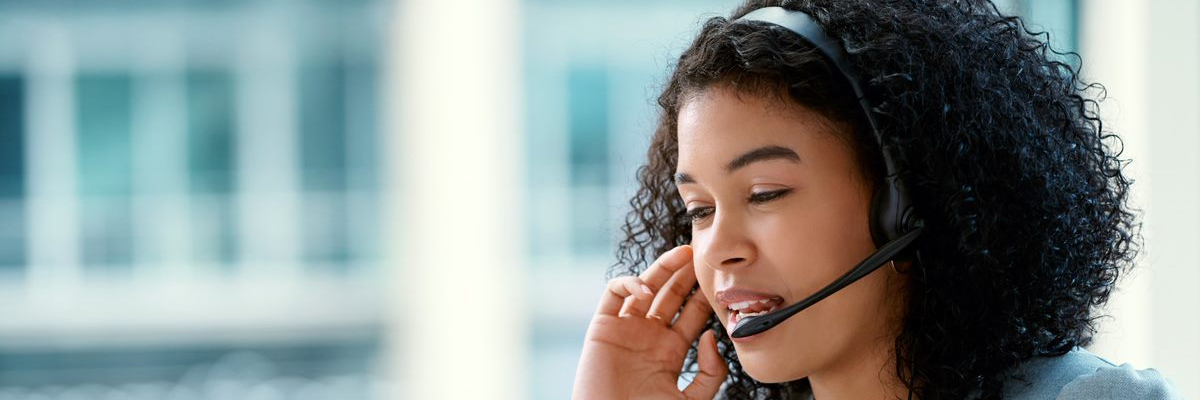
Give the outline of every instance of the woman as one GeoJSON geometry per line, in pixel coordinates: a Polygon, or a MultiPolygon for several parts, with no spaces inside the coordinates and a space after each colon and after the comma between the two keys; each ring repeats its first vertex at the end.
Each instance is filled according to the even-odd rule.
{"type": "Polygon", "coordinates": [[[1135,253],[1138,223],[1126,202],[1130,183],[1123,173],[1119,138],[1103,129],[1092,96],[1101,90],[1080,82],[1076,71],[1039,37],[986,1],[752,0],[726,18],[711,18],[679,60],[659,101],[662,113],[619,248],[618,278],[611,280],[588,330],[575,384],[576,399],[689,398],[770,399],[1088,399],[1175,398],[1171,388],[1157,372],[1115,365],[1080,348],[1092,340],[1097,313],[1135,253]],[[864,276],[788,317],[780,313],[825,287],[862,261],[864,276]],[[756,334],[734,329],[757,324],[769,328],[756,334]],[[909,232],[916,242],[890,246],[909,232]],[[681,370],[686,370],[684,390],[677,386],[681,370]],[[875,253],[887,261],[863,262],[875,253]],[[804,18],[812,26],[792,26],[804,18]]]}

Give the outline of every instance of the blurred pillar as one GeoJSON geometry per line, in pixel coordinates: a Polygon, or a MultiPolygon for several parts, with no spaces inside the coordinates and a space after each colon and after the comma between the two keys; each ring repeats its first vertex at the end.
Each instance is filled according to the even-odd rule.
{"type": "Polygon", "coordinates": [[[297,56],[287,28],[277,15],[278,9],[264,8],[237,48],[236,83],[237,91],[236,132],[236,191],[239,250],[243,274],[284,282],[298,275],[300,259],[300,196],[297,113],[297,56]]]}
{"type": "Polygon", "coordinates": [[[1200,158],[1196,157],[1200,149],[1200,80],[1195,71],[1200,70],[1200,8],[1195,0],[1172,0],[1149,2],[1098,0],[1083,3],[1081,50],[1087,79],[1106,85],[1109,99],[1101,105],[1106,128],[1123,136],[1126,150],[1122,158],[1133,159],[1128,171],[1135,181],[1133,197],[1136,206],[1144,211],[1145,248],[1133,273],[1124,277],[1108,308],[1113,318],[1104,322],[1094,350],[1119,362],[1129,361],[1140,367],[1156,367],[1180,389],[1185,398],[1200,398],[1200,366],[1194,362],[1200,357],[1200,298],[1200,219],[1200,158]]]}
{"type": "Polygon", "coordinates": [[[64,295],[63,288],[71,288],[81,283],[80,256],[78,184],[76,157],[75,63],[74,50],[67,30],[57,23],[46,21],[38,30],[38,45],[29,47],[30,52],[25,71],[28,81],[28,100],[25,117],[28,122],[28,132],[26,142],[28,229],[27,253],[28,257],[28,289],[31,295],[50,300],[64,295]]]}
{"type": "Polygon", "coordinates": [[[397,385],[389,397],[412,399],[526,399],[528,344],[523,261],[524,251],[520,193],[523,187],[519,50],[520,10],[518,0],[487,0],[471,2],[448,2],[437,0],[407,0],[396,2],[387,72],[385,171],[387,263],[390,301],[387,364],[391,381],[397,385]]]}
{"type": "Polygon", "coordinates": [[[1200,67],[1200,4],[1194,0],[1148,1],[1150,12],[1147,73],[1149,82],[1148,127],[1151,190],[1147,221],[1150,261],[1155,271],[1154,289],[1151,294],[1153,323],[1152,339],[1155,365],[1171,377],[1185,398],[1200,398],[1200,333],[1200,247],[1200,142],[1200,67]]]}
{"type": "Polygon", "coordinates": [[[1200,398],[1200,338],[1200,252],[1200,146],[1200,74],[1200,4],[1194,0],[1148,1],[1149,13],[1146,71],[1148,82],[1148,129],[1151,186],[1147,217],[1149,261],[1154,271],[1154,289],[1151,293],[1155,366],[1167,373],[1181,390],[1185,398],[1200,398]]]}
{"type": "Polygon", "coordinates": [[[185,58],[183,40],[180,31],[165,23],[157,29],[159,34],[142,36],[137,45],[146,50],[135,53],[136,74],[132,133],[133,179],[134,224],[134,266],[139,277],[164,277],[178,274],[191,269],[192,240],[187,200],[189,177],[188,161],[187,90],[185,83],[185,58]]]}
{"type": "MultiPolygon", "coordinates": [[[[1084,80],[1104,84],[1108,98],[1100,103],[1105,130],[1120,134],[1125,148],[1122,158],[1135,160],[1125,169],[1128,176],[1136,181],[1130,201],[1139,209],[1144,209],[1149,193],[1147,147],[1147,92],[1145,82],[1147,69],[1145,45],[1148,27],[1147,8],[1143,3],[1103,1],[1082,4],[1080,14],[1080,52],[1083,59],[1081,71],[1084,80]],[[1125,27],[1118,32],[1112,32],[1107,26],[1115,23],[1125,27]]],[[[1152,365],[1150,334],[1152,320],[1150,316],[1150,300],[1146,289],[1154,279],[1154,272],[1143,254],[1130,274],[1121,277],[1118,287],[1104,310],[1111,318],[1102,319],[1096,339],[1090,350],[1117,362],[1129,362],[1144,367],[1152,365]]]]}

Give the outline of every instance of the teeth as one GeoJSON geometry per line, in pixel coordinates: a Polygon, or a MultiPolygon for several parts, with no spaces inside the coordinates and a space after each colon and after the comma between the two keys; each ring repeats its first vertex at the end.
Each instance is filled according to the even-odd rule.
{"type": "Polygon", "coordinates": [[[730,322],[735,324],[741,321],[742,319],[750,317],[755,317],[767,314],[776,310],[779,307],[772,307],[768,309],[763,311],[750,313],[745,313],[738,311],[732,311],[730,314],[730,322]]]}
{"type": "Polygon", "coordinates": [[[762,299],[756,301],[752,300],[735,303],[730,304],[728,308],[734,311],[739,311],[741,310],[757,304],[767,304],[773,301],[770,299],[762,299]]]}
{"type": "Polygon", "coordinates": [[[732,310],[737,311],[747,308],[757,303],[757,301],[750,300],[752,301],[746,301],[730,304],[729,308],[732,310]]]}

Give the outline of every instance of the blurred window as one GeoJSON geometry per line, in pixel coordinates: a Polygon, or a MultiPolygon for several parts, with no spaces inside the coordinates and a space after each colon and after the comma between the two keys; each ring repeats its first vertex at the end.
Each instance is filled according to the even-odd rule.
{"type": "Polygon", "coordinates": [[[300,159],[303,191],[302,256],[307,264],[327,267],[344,267],[349,255],[347,224],[349,215],[346,199],[347,180],[346,131],[346,71],[339,56],[332,59],[319,59],[304,66],[300,71],[299,100],[300,159]]]}
{"type": "Polygon", "coordinates": [[[575,64],[568,71],[567,89],[568,93],[569,137],[570,200],[572,231],[571,250],[577,254],[609,253],[611,242],[609,233],[612,229],[609,217],[610,151],[609,106],[609,87],[608,72],[603,65],[575,64]]]}
{"type": "Polygon", "coordinates": [[[22,270],[25,262],[25,223],[23,201],[25,193],[25,168],[24,81],[20,75],[0,75],[0,142],[4,145],[0,147],[0,221],[4,221],[0,226],[0,271],[11,271],[22,270]]]}
{"type": "Polygon", "coordinates": [[[130,200],[132,189],[132,176],[131,161],[132,79],[128,73],[104,73],[82,72],[76,80],[76,112],[78,179],[81,204],[80,222],[82,263],[90,269],[127,270],[132,260],[132,204],[130,200]]]}
{"type": "Polygon", "coordinates": [[[236,109],[234,79],[229,71],[214,69],[193,69],[186,72],[185,83],[187,107],[187,164],[189,180],[188,184],[191,198],[189,210],[195,260],[210,265],[218,265],[227,270],[232,269],[237,255],[237,232],[232,195],[235,191],[236,171],[236,144],[235,127],[236,109]]]}

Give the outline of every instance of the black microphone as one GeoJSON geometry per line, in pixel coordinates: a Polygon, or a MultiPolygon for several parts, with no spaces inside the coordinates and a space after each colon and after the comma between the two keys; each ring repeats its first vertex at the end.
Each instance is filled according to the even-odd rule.
{"type": "Polygon", "coordinates": [[[913,230],[887,243],[865,259],[845,274],[812,295],[796,303],[765,315],[747,318],[740,321],[732,333],[732,337],[739,338],[750,336],[766,331],[778,325],[793,315],[811,306],[871,273],[909,246],[923,232],[923,227],[918,227],[913,230]]]}

